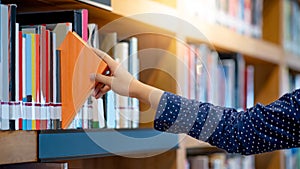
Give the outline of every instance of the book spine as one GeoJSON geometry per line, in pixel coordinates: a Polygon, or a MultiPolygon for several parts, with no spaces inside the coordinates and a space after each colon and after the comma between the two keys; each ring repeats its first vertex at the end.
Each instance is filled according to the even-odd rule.
{"type": "Polygon", "coordinates": [[[46,56],[45,63],[44,67],[45,65],[45,75],[44,73],[45,79],[45,83],[46,81],[45,88],[45,93],[46,103],[49,103],[50,102],[50,98],[49,94],[50,90],[49,91],[50,79],[49,80],[50,72],[50,61],[49,63],[50,59],[50,31],[48,30],[46,30],[46,34],[45,39],[46,39],[46,43],[45,47],[46,46],[45,50],[46,56]]]}
{"type": "Polygon", "coordinates": [[[41,104],[40,103],[36,103],[34,107],[35,111],[35,129],[37,130],[41,130],[41,104]]]}
{"type": "Polygon", "coordinates": [[[31,46],[30,44],[31,52],[31,77],[30,81],[31,79],[31,84],[32,88],[31,90],[32,98],[32,102],[36,102],[36,36],[38,35],[34,34],[30,34],[31,38],[31,46]]]}
{"type": "Polygon", "coordinates": [[[16,37],[15,44],[16,51],[15,58],[15,65],[14,63],[15,67],[15,101],[20,101],[20,87],[21,89],[20,84],[20,54],[21,53],[20,46],[20,37],[21,39],[23,38],[19,36],[19,25],[20,24],[16,23],[16,27],[15,36],[16,37]]]}
{"type": "Polygon", "coordinates": [[[46,101],[46,43],[46,28],[43,26],[41,26],[40,29],[40,47],[39,72],[39,82],[40,90],[39,88],[40,98],[40,102],[44,104],[46,101]]]}
{"type": "Polygon", "coordinates": [[[52,81],[52,97],[53,103],[58,103],[57,98],[57,71],[58,67],[57,62],[56,42],[56,33],[53,33],[53,40],[52,42],[53,46],[52,51],[53,55],[52,60],[52,77],[51,75],[52,81]]]}
{"type": "Polygon", "coordinates": [[[19,123],[23,121],[20,120],[22,120],[21,107],[21,103],[22,102],[18,101],[16,102],[15,103],[15,110],[16,114],[15,112],[16,116],[15,125],[15,130],[21,130],[22,128],[22,124],[19,123]]]}
{"type": "Polygon", "coordinates": [[[26,101],[26,38],[25,33],[24,35],[21,31],[20,33],[22,34],[22,56],[21,60],[22,64],[21,69],[22,67],[21,73],[22,89],[21,98],[23,102],[26,101]]]}
{"type": "Polygon", "coordinates": [[[2,100],[7,101],[9,101],[9,61],[8,49],[9,45],[8,40],[9,40],[8,19],[8,6],[4,5],[1,5],[1,28],[2,36],[1,34],[2,40],[2,45],[1,49],[2,51],[3,67],[2,81],[2,87],[1,87],[3,91],[2,96],[2,100]]]}
{"type": "Polygon", "coordinates": [[[32,53],[31,55],[32,51],[31,44],[32,38],[30,34],[25,34],[26,48],[25,46],[26,57],[26,61],[25,65],[26,69],[26,75],[25,79],[26,83],[26,101],[29,102],[31,101],[32,91],[32,53]]]}
{"type": "Polygon", "coordinates": [[[41,49],[40,44],[41,44],[40,41],[40,34],[37,34],[35,37],[35,43],[36,41],[35,46],[35,72],[34,70],[35,76],[35,94],[36,102],[40,103],[41,102],[40,87],[40,47],[41,49]]]}
{"type": "Polygon", "coordinates": [[[16,112],[14,102],[11,101],[8,103],[9,107],[9,130],[15,130],[16,126],[15,128],[16,115],[16,112]]]}
{"type": "Polygon", "coordinates": [[[8,45],[8,51],[9,77],[9,99],[10,101],[14,101],[16,100],[15,95],[15,66],[16,48],[16,10],[17,6],[14,4],[9,4],[8,7],[8,37],[9,42],[8,45]]]}
{"type": "Polygon", "coordinates": [[[83,9],[82,12],[82,39],[87,42],[88,40],[88,11],[87,9],[83,9]]]}
{"type": "Polygon", "coordinates": [[[108,91],[105,97],[106,105],[105,113],[106,123],[107,128],[116,128],[116,122],[117,120],[116,118],[117,114],[116,116],[115,101],[115,96],[114,92],[110,91],[108,91]]]}
{"type": "Polygon", "coordinates": [[[47,128],[47,111],[46,104],[41,104],[40,111],[40,129],[42,130],[46,130],[47,128]]]}
{"type": "Polygon", "coordinates": [[[26,126],[25,130],[32,130],[32,118],[33,120],[32,115],[32,104],[33,103],[27,102],[25,104],[25,112],[26,126]]]}
{"type": "MultiPolygon", "coordinates": [[[[139,80],[139,76],[140,66],[138,55],[138,40],[136,37],[132,37],[131,39],[130,37],[129,56],[129,65],[131,72],[135,79],[139,80]]],[[[130,107],[132,107],[131,116],[130,114],[131,126],[133,128],[138,128],[139,124],[139,115],[140,111],[139,106],[139,101],[135,98],[130,98],[130,107]]]]}
{"type": "Polygon", "coordinates": [[[2,114],[1,112],[2,118],[1,126],[2,128],[0,129],[5,130],[9,130],[9,102],[1,102],[2,108],[2,114]]]}
{"type": "Polygon", "coordinates": [[[53,71],[54,67],[53,63],[54,64],[53,60],[55,57],[56,52],[54,52],[54,48],[56,48],[52,45],[54,45],[55,37],[55,32],[54,34],[51,30],[50,32],[50,36],[49,45],[50,49],[49,47],[49,102],[54,103],[53,96],[53,75],[54,77],[53,71]]]}
{"type": "MultiPolygon", "coordinates": [[[[117,95],[116,96],[116,104],[115,102],[116,108],[116,115],[117,127],[115,128],[129,128],[129,112],[131,111],[129,107],[128,98],[123,96],[117,95]]],[[[114,54],[116,61],[117,61],[122,64],[123,68],[126,70],[128,70],[128,51],[129,47],[127,42],[121,42],[117,44],[114,49],[114,54]]],[[[125,84],[123,85],[128,85],[126,84],[125,84]]]]}

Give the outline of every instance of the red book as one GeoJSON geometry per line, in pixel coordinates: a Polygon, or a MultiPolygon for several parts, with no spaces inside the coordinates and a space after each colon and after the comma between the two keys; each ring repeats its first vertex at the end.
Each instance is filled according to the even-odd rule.
{"type": "MultiPolygon", "coordinates": [[[[22,81],[23,75],[22,77],[23,72],[22,74],[23,67],[22,63],[23,51],[22,53],[23,49],[23,46],[22,31],[19,31],[19,87],[18,85],[19,89],[19,98],[16,98],[16,100],[22,101],[23,92],[22,81]]],[[[23,125],[20,123],[19,123],[19,124],[23,125]]]]}
{"type": "Polygon", "coordinates": [[[40,35],[37,34],[35,37],[36,37],[36,70],[35,68],[36,74],[36,93],[35,91],[36,95],[36,102],[40,103],[39,102],[41,101],[40,96],[40,71],[39,73],[40,69],[40,35]]]}

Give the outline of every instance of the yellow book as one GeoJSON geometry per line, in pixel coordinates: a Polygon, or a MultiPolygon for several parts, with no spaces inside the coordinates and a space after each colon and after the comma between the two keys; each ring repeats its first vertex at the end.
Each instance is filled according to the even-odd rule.
{"type": "MultiPolygon", "coordinates": [[[[32,75],[31,84],[32,82],[32,101],[33,103],[36,102],[36,86],[35,88],[36,84],[35,82],[36,80],[36,62],[35,64],[36,58],[36,34],[30,34],[31,36],[32,41],[31,42],[31,58],[32,56],[31,61],[32,67],[31,71],[32,75]]],[[[32,130],[36,130],[36,125],[35,112],[33,107],[32,116],[32,130]]],[[[34,104],[31,105],[34,106],[34,104]]]]}

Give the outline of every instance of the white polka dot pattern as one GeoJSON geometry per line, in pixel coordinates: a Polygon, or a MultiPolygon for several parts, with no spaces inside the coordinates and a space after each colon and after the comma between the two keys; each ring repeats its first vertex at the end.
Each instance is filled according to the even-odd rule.
{"type": "Polygon", "coordinates": [[[154,128],[160,131],[164,131],[174,133],[185,133],[197,139],[209,142],[210,144],[226,150],[231,153],[238,153],[247,155],[294,147],[300,147],[300,142],[299,138],[300,132],[300,89],[291,93],[287,93],[276,101],[268,105],[257,104],[255,106],[244,111],[238,111],[232,108],[227,108],[211,105],[213,104],[199,102],[194,100],[190,100],[171,93],[165,92],[161,98],[154,122],[154,128]]]}

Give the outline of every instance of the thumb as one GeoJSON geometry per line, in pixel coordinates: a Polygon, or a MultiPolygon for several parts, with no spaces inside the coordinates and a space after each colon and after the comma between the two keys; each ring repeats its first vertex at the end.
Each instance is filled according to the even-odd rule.
{"type": "Polygon", "coordinates": [[[106,85],[111,86],[112,81],[112,77],[100,74],[92,74],[90,78],[92,81],[98,82],[106,85]]]}

